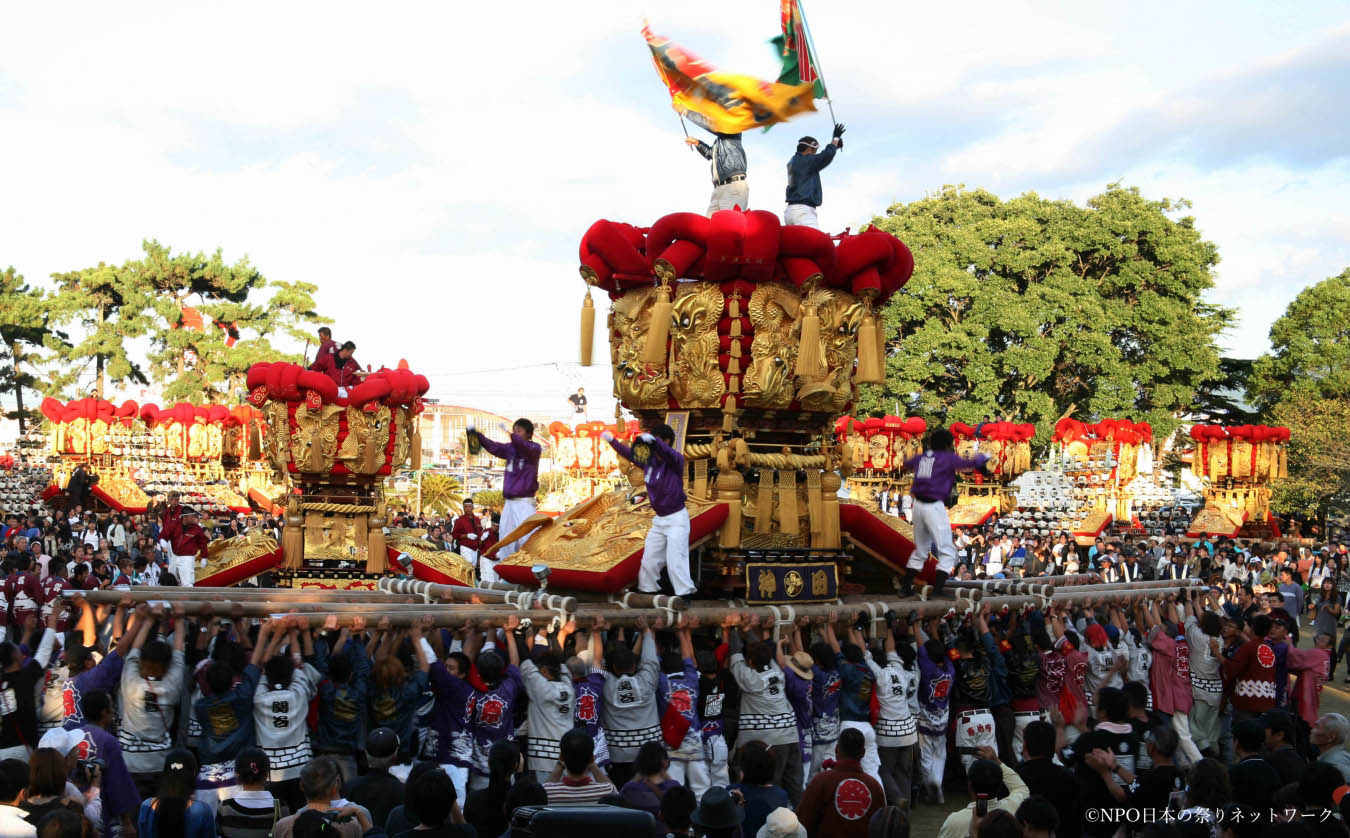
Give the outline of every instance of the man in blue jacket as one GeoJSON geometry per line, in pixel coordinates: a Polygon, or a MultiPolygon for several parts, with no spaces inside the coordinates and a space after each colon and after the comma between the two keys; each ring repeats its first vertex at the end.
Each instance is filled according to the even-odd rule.
{"type": "Polygon", "coordinates": [[[823,201],[819,172],[831,163],[837,151],[842,149],[842,138],[845,128],[843,124],[835,124],[831,143],[818,153],[819,144],[813,137],[805,136],[798,141],[797,152],[787,164],[788,185],[786,191],[787,206],[784,215],[784,223],[788,225],[808,226],[819,229],[816,211],[823,201]]]}

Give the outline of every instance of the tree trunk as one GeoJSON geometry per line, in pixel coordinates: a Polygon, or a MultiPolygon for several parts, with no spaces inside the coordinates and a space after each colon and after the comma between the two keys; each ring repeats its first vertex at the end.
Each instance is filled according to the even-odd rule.
{"type": "MultiPolygon", "coordinates": [[[[104,386],[105,380],[104,365],[104,357],[101,353],[96,356],[96,395],[99,400],[104,399],[104,386]]],[[[104,307],[101,303],[98,310],[98,330],[101,335],[102,327],[105,320],[105,311],[104,307]]]]}
{"type": "Polygon", "coordinates": [[[21,356],[17,340],[11,347],[11,354],[13,361],[13,372],[15,384],[16,405],[19,433],[21,437],[26,433],[27,425],[22,392],[23,388],[21,380],[21,356]]]}

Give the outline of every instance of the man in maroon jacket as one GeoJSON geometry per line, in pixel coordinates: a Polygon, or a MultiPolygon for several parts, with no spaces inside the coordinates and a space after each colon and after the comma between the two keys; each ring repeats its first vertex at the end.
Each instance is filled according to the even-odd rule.
{"type": "Polygon", "coordinates": [[[491,559],[484,558],[481,563],[483,567],[479,568],[481,552],[486,549],[486,541],[489,534],[476,515],[473,502],[466,498],[463,502],[463,513],[455,519],[450,536],[458,544],[460,555],[480,572],[480,581],[495,581],[497,575],[493,572],[491,559]]]}
{"type": "Polygon", "coordinates": [[[836,761],[833,766],[817,774],[806,788],[797,811],[800,822],[810,836],[823,835],[841,838],[867,838],[870,817],[885,805],[885,795],[881,783],[861,770],[861,762],[865,749],[864,735],[856,729],[846,728],[841,733],[835,749],[836,761]]]}

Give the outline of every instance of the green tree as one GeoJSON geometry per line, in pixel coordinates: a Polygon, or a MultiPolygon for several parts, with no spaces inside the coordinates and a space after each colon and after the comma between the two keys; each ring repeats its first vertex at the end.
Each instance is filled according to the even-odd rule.
{"type": "Polygon", "coordinates": [[[1258,423],[1260,414],[1245,403],[1244,397],[1249,388],[1255,361],[1248,359],[1224,358],[1220,359],[1220,373],[1218,377],[1199,386],[1187,412],[1187,419],[1203,424],[1240,425],[1258,423]]]}
{"type": "Polygon", "coordinates": [[[1262,410],[1268,410],[1291,393],[1330,399],[1350,398],[1350,267],[1338,275],[1303,289],[1269,330],[1272,351],[1255,361],[1248,397],[1262,410]]]}
{"type": "Polygon", "coordinates": [[[1278,512],[1323,516],[1332,498],[1350,496],[1350,438],[1345,431],[1350,428],[1350,398],[1318,398],[1295,392],[1276,404],[1269,415],[1273,423],[1291,428],[1291,438],[1288,448],[1288,478],[1275,483],[1272,490],[1272,504],[1278,512]]]}
{"type": "Polygon", "coordinates": [[[0,356],[4,362],[0,367],[0,393],[12,392],[15,399],[15,410],[4,413],[5,417],[18,420],[20,433],[26,432],[29,420],[33,418],[33,410],[25,408],[24,396],[26,390],[59,391],[68,381],[58,369],[48,369],[45,362],[50,358],[42,349],[68,346],[64,333],[52,328],[53,301],[43,290],[31,288],[12,266],[0,272],[0,296],[5,302],[0,308],[0,356]],[[55,373],[42,383],[37,375],[46,372],[55,373]]]}
{"type": "Polygon", "coordinates": [[[175,254],[156,241],[144,242],[145,258],[126,265],[156,290],[155,312],[159,315],[151,331],[150,367],[153,380],[162,385],[165,401],[186,400],[233,401],[242,394],[247,368],[260,361],[301,361],[299,353],[285,353],[272,344],[273,337],[294,341],[312,335],[312,326],[330,321],[317,315],[313,295],[317,287],[307,283],[269,282],[245,257],[229,265],[218,250],[209,256],[202,253],[175,254]]]}
{"type": "Polygon", "coordinates": [[[140,272],[128,268],[111,266],[101,262],[95,267],[52,275],[58,287],[57,297],[52,301],[54,325],[79,325],[83,337],[58,351],[58,356],[72,375],[76,375],[90,363],[94,364],[96,397],[103,398],[108,380],[115,384],[127,381],[144,385],[149,383],[140,363],[131,353],[129,345],[132,339],[144,336],[152,326],[155,289],[146,282],[140,272]]]}
{"type": "Polygon", "coordinates": [[[1151,422],[1160,436],[1170,433],[1200,386],[1221,376],[1216,338],[1232,321],[1233,311],[1204,302],[1202,293],[1213,286],[1212,269],[1219,259],[1215,245],[1202,238],[1191,217],[1172,217],[1188,203],[1146,199],[1136,190],[1113,184],[1082,207],[1029,193],[1005,202],[987,191],[950,187],[917,202],[892,206],[873,224],[904,239],[914,253],[917,268],[909,284],[886,305],[883,316],[892,351],[887,353],[887,384],[863,389],[859,411],[890,410],[897,401],[909,412],[942,422],[975,422],[997,414],[1036,423],[1043,440],[1060,417],[1127,417],[1151,422]]]}

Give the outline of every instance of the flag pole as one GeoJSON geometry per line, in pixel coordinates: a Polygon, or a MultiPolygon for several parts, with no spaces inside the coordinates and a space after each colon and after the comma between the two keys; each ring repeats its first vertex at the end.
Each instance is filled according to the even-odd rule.
{"type": "Polygon", "coordinates": [[[818,59],[818,53],[814,48],[814,40],[806,17],[802,0],[797,0],[797,8],[801,18],[806,37],[808,54],[816,58],[815,66],[822,85],[825,89],[827,106],[831,119],[832,125],[838,122],[833,110],[831,97],[828,92],[828,85],[825,83],[822,66],[818,59]]]}

